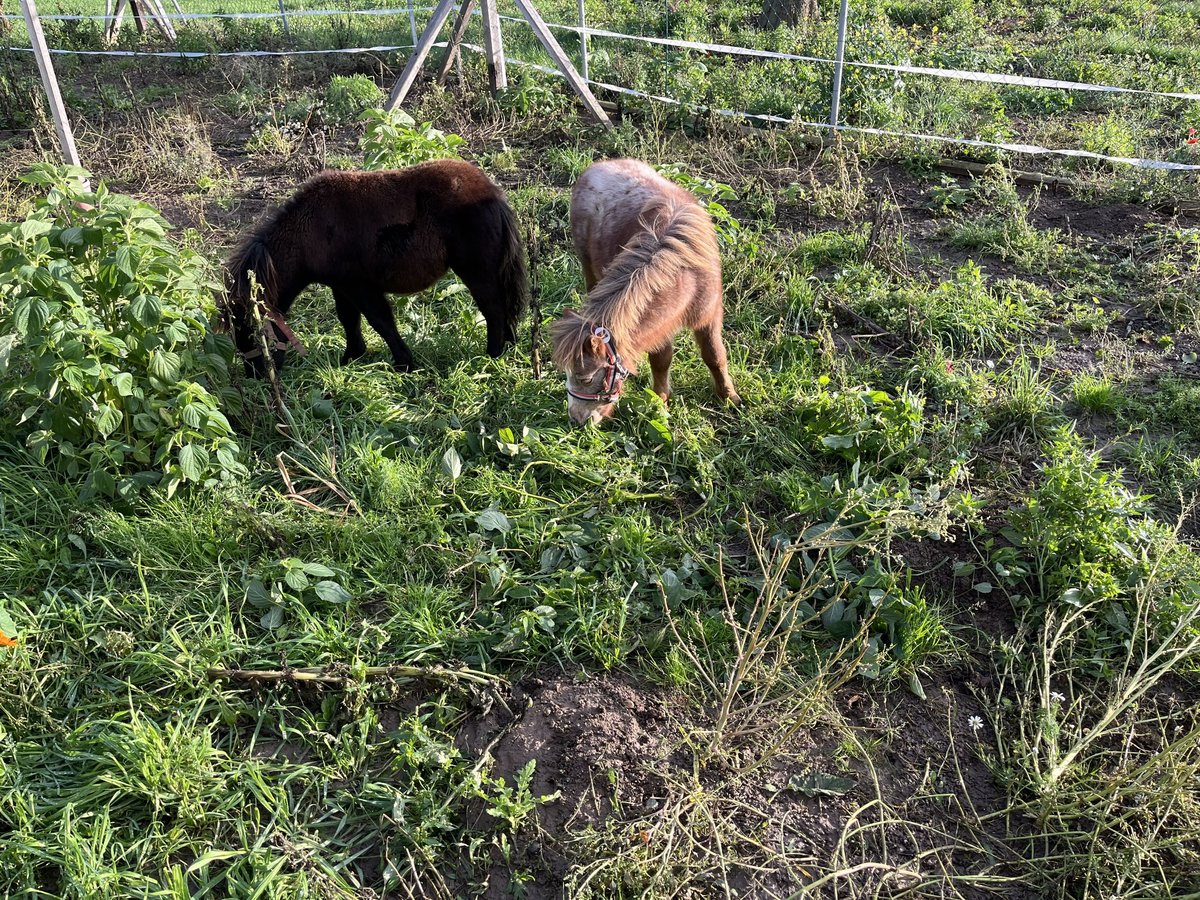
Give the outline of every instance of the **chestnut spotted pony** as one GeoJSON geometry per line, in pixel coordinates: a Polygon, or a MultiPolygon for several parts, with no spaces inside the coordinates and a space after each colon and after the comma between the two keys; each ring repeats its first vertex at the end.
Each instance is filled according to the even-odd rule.
{"type": "Polygon", "coordinates": [[[570,232],[583,268],[588,295],[583,311],[568,310],[551,328],[554,363],[566,373],[569,417],[576,423],[597,423],[613,413],[627,378],[635,372],[640,355],[648,353],[655,392],[666,402],[671,392],[669,377],[674,337],[683,327],[692,330],[719,397],[733,403],[741,402],[729,375],[722,335],[723,310],[721,270],[716,234],[708,214],[690,193],[665,179],[641,161],[624,159],[598,162],[585,171],[572,191],[570,232]]]}

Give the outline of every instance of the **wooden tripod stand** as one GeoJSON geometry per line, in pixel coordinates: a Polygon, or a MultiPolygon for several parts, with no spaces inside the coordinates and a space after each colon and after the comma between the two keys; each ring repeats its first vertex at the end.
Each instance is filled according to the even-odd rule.
{"type": "MultiPolygon", "coordinates": [[[[531,0],[514,0],[520,12],[592,117],[600,123],[611,126],[608,116],[549,29],[531,0]]],[[[440,0],[405,67],[390,94],[384,108],[391,110],[403,102],[446,20],[459,0],[440,0]]],[[[478,0],[482,13],[484,44],[491,91],[495,92],[508,86],[500,23],[495,0],[478,0]]],[[[439,78],[445,75],[459,49],[477,0],[461,0],[461,6],[447,46],[447,53],[439,78]]]]}

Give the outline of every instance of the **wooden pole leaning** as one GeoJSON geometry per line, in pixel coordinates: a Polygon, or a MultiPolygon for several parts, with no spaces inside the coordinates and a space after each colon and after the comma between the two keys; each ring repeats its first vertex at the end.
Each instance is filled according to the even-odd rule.
{"type": "Polygon", "coordinates": [[[50,107],[53,120],[63,156],[66,162],[74,166],[81,166],[81,162],[74,139],[38,13],[35,0],[21,0],[21,5],[40,75],[50,107]]]}
{"type": "MultiPolygon", "coordinates": [[[[611,127],[610,119],[549,29],[531,0],[514,0],[517,6],[543,47],[548,52],[567,81],[596,121],[611,127]]],[[[390,110],[402,103],[411,88],[422,65],[457,0],[441,0],[385,104],[385,109],[390,110]]],[[[507,80],[501,33],[495,0],[481,0],[485,50],[492,91],[497,91],[507,86],[507,80]]],[[[462,0],[461,11],[447,49],[447,54],[439,79],[443,78],[457,52],[469,20],[474,0],[462,0]]]]}
{"type": "Polygon", "coordinates": [[[497,7],[497,0],[481,0],[484,48],[491,92],[495,95],[499,91],[507,88],[506,64],[504,55],[503,42],[497,7]]]}
{"type": "Polygon", "coordinates": [[[598,122],[611,126],[610,119],[547,26],[531,0],[513,0],[543,47],[555,62],[557,66],[589,112],[598,122]]]}
{"type": "Polygon", "coordinates": [[[460,56],[460,46],[474,8],[476,0],[464,0],[452,30],[445,54],[436,79],[439,84],[444,84],[449,72],[455,61],[460,56]]]}
{"type": "Polygon", "coordinates": [[[455,5],[456,0],[441,0],[434,12],[389,96],[384,106],[384,110],[392,110],[403,102],[413,84],[425,59],[428,55],[444,23],[455,5]]]}

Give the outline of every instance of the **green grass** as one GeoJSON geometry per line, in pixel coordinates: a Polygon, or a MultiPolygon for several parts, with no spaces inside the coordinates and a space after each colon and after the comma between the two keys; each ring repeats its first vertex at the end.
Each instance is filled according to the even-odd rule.
{"type": "MultiPolygon", "coordinates": [[[[692,343],[678,339],[668,408],[635,376],[614,419],[602,429],[569,427],[560,374],[533,375],[528,323],[517,349],[488,360],[480,315],[452,277],[395,308],[421,370],[398,375],[373,332],[364,361],[340,367],[342,338],[326,288],[305,292],[289,319],[310,350],[280,373],[291,428],[280,432],[265,385],[240,380],[241,412],[229,411],[249,471],[224,485],[96,504],[32,457],[16,415],[0,408],[0,626],[18,645],[0,651],[0,892],[13,896],[126,897],[477,896],[546,879],[579,896],[714,896],[724,878],[774,877],[789,890],[867,889],[862,871],[887,863],[900,887],[922,853],[925,896],[1025,888],[1050,897],[1144,896],[1149,882],[1178,897],[1195,890],[1198,634],[1194,600],[1200,557],[1177,521],[1200,485],[1186,355],[1196,334],[1164,304],[1155,323],[1172,345],[1128,335],[1118,319],[1153,278],[1092,278],[1096,302],[1063,272],[1103,270],[1110,258],[1099,242],[1044,233],[1005,172],[996,171],[896,242],[869,227],[874,159],[840,147],[807,158],[789,136],[688,135],[630,115],[610,134],[558,120],[517,119],[468,90],[424,92],[412,109],[418,121],[464,135],[463,156],[486,162],[525,223],[538,224],[542,323],[579,302],[583,281],[566,232],[568,188],[590,159],[627,152],[668,167],[722,206],[727,345],[742,408],[719,404],[692,343]],[[564,828],[544,778],[549,748],[493,759],[463,737],[504,705],[526,702],[505,686],[560,676],[623,679],[644,697],[669,690],[660,750],[595,783],[616,801],[611,817],[564,828]],[[974,262],[946,266],[913,248],[944,250],[981,216],[1001,223],[970,249],[974,262]],[[1095,353],[1095,374],[1071,377],[1059,354],[1081,345],[1095,353]],[[801,826],[771,818],[797,849],[764,835],[763,810],[794,809],[801,826]],[[646,768],[659,787],[632,806],[621,791],[646,768]],[[278,683],[209,677],[213,666],[279,674],[278,683]],[[1099,444],[1083,435],[1100,415],[1115,433],[1099,444]],[[321,685],[285,677],[315,666],[335,681],[321,685]]],[[[143,114],[109,102],[86,145],[124,187],[172,209],[192,227],[175,237],[217,261],[242,227],[325,153],[358,166],[360,126],[316,119],[286,155],[250,142],[328,97],[325,74],[249,66],[235,85],[179,74],[185,99],[143,114]]],[[[1187,234],[1130,250],[1131,273],[1148,253],[1188,279],[1187,234]]],[[[888,5],[888,16],[973,27],[970,8],[948,2],[930,10],[888,5]]],[[[31,189],[5,178],[4,210],[17,219],[31,189]]],[[[582,729],[612,710],[579,709],[582,729]]]]}

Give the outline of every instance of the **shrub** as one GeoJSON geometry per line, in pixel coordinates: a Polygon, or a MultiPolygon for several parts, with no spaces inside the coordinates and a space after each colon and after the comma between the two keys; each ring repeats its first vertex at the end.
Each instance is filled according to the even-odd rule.
{"type": "Polygon", "coordinates": [[[458,158],[457,147],[463,143],[463,138],[455,134],[446,134],[432,127],[431,123],[417,124],[411,116],[399,109],[390,110],[370,109],[362,113],[367,125],[360,145],[364,156],[364,168],[370,170],[404,168],[425,161],[444,158],[458,158]]]}
{"type": "Polygon", "coordinates": [[[352,76],[333,76],[326,88],[324,97],[323,116],[326,121],[336,124],[342,124],[355,121],[366,111],[380,105],[384,98],[383,92],[373,80],[364,75],[357,74],[352,76]]]}
{"type": "Polygon", "coordinates": [[[162,482],[170,495],[183,482],[204,482],[244,473],[232,428],[220,408],[219,398],[229,398],[228,369],[233,347],[228,339],[209,330],[209,320],[215,310],[213,292],[220,289],[203,258],[166,238],[167,224],[153,208],[132,198],[108,192],[103,184],[89,192],[83,170],[38,164],[23,179],[44,187],[47,192],[24,221],[0,225],[0,427],[23,442],[41,462],[68,479],[84,478],[83,495],[127,496],[142,486],[162,482]]]}

